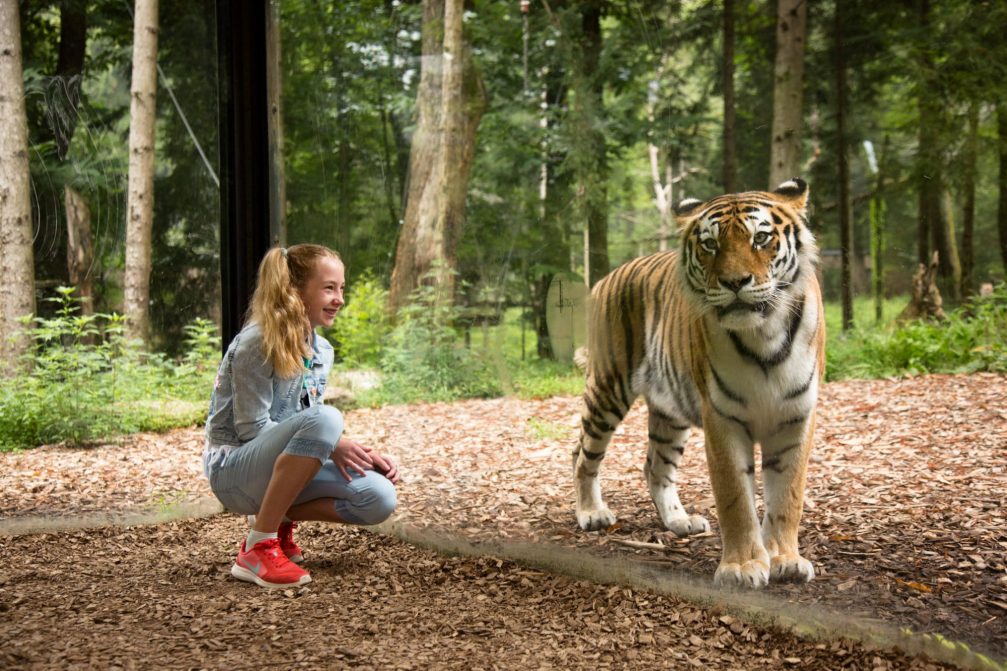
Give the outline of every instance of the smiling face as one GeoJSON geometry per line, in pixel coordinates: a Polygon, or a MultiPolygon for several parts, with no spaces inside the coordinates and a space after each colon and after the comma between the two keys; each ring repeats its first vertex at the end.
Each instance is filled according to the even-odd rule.
{"type": "Polygon", "coordinates": [[[314,271],[309,277],[304,286],[298,291],[304,305],[309,322],[312,329],[321,326],[331,326],[338,312],[344,304],[343,292],[345,284],[345,271],[342,262],[338,259],[331,257],[320,257],[317,262],[314,271]]]}
{"type": "Polygon", "coordinates": [[[706,202],[688,201],[679,205],[678,214],[683,223],[682,266],[686,282],[695,300],[715,315],[719,324],[728,330],[745,330],[759,328],[773,315],[789,306],[793,287],[798,286],[803,273],[810,273],[816,257],[814,241],[804,221],[807,187],[803,181],[795,180],[782,184],[775,192],[752,192],[722,196],[706,202]]]}

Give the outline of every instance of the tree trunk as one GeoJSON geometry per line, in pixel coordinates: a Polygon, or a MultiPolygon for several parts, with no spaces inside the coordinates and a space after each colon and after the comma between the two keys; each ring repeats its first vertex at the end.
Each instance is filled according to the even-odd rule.
{"type": "Polygon", "coordinates": [[[151,265],[151,242],[153,218],[153,192],[157,72],[156,68],[158,25],[158,0],[135,0],[130,119],[127,209],[128,213],[125,273],[125,302],[124,311],[127,318],[128,337],[146,342],[149,337],[149,296],[151,265]]]}
{"type": "Polygon", "coordinates": [[[604,82],[598,74],[598,66],[602,48],[601,16],[602,0],[589,0],[581,5],[580,57],[576,59],[576,87],[575,112],[578,130],[583,146],[578,147],[579,158],[576,162],[577,180],[577,195],[585,225],[584,257],[585,263],[585,279],[590,288],[609,272],[607,237],[608,221],[607,184],[608,172],[605,136],[598,128],[603,112],[603,92],[604,82]]]}
{"type": "Polygon", "coordinates": [[[73,187],[66,186],[64,190],[67,230],[67,253],[68,275],[70,284],[76,287],[78,297],[81,299],[81,314],[89,315],[94,313],[93,278],[93,263],[94,259],[91,230],[91,214],[87,202],[73,187]]]}
{"type": "Polygon", "coordinates": [[[272,244],[287,247],[286,196],[282,95],[282,48],[279,0],[269,0],[266,22],[267,80],[269,107],[269,151],[270,227],[272,244]]]}
{"type": "Polygon", "coordinates": [[[807,3],[803,0],[777,0],[776,54],[774,72],[773,113],[769,188],[774,188],[781,183],[798,175],[801,163],[801,138],[804,60],[807,17],[807,3]]]}
{"type": "Polygon", "coordinates": [[[934,249],[939,252],[942,261],[939,266],[942,270],[941,275],[945,289],[949,291],[954,300],[960,299],[961,271],[961,266],[955,231],[954,216],[954,208],[950,192],[946,189],[941,193],[940,212],[939,227],[935,230],[934,249]]]}
{"type": "Polygon", "coordinates": [[[842,330],[848,330],[852,325],[853,320],[851,264],[853,252],[852,217],[850,194],[850,178],[848,145],[846,132],[847,82],[846,63],[843,45],[843,24],[842,3],[837,3],[835,8],[834,27],[834,68],[836,95],[836,151],[838,167],[838,206],[840,233],[841,259],[841,280],[842,330]]]}
{"type": "Polygon", "coordinates": [[[51,115],[58,157],[65,160],[78,120],[77,108],[79,103],[83,67],[86,51],[86,37],[87,23],[86,0],[63,0],[60,5],[60,40],[57,64],[55,76],[60,80],[55,90],[62,95],[57,99],[49,102],[58,112],[51,115]]]}
{"type": "Polygon", "coordinates": [[[886,212],[887,208],[884,192],[884,180],[890,141],[886,134],[880,157],[877,162],[876,181],[869,205],[870,242],[871,264],[872,272],[871,276],[875,310],[875,322],[881,323],[883,316],[883,305],[885,281],[884,272],[884,258],[886,242],[886,212]]]}
{"type": "Polygon", "coordinates": [[[1002,103],[997,108],[999,167],[998,192],[998,211],[997,215],[1000,251],[1005,273],[1007,273],[1007,104],[1002,103]]]}
{"type": "MultiPolygon", "coordinates": [[[[405,219],[398,243],[389,296],[389,306],[393,311],[403,305],[424,276],[439,262],[453,269],[456,247],[464,218],[464,206],[469,174],[474,157],[476,132],[486,105],[485,93],[481,79],[463,40],[461,0],[425,0],[423,24],[423,64],[417,99],[418,122],[412,143],[405,219]]],[[[444,271],[437,279],[446,291],[451,291],[452,273],[444,271]]]]}
{"type": "Polygon", "coordinates": [[[974,102],[970,105],[964,161],[964,184],[963,231],[961,255],[961,280],[960,293],[963,298],[967,298],[975,293],[974,229],[975,221],[975,208],[978,144],[979,108],[978,103],[974,102]]]}
{"type": "Polygon", "coordinates": [[[935,250],[928,264],[920,263],[913,279],[913,293],[910,301],[896,319],[899,324],[918,319],[940,321],[946,317],[942,307],[942,298],[936,282],[939,263],[939,253],[935,250]]]}
{"type": "Polygon", "coordinates": [[[34,270],[27,121],[25,105],[18,0],[0,0],[0,276],[3,280],[0,284],[0,358],[3,377],[16,373],[18,359],[30,345],[30,339],[23,333],[18,318],[35,312],[34,270]]]}
{"type": "Polygon", "coordinates": [[[736,124],[734,78],[734,47],[735,37],[734,14],[734,0],[723,0],[723,58],[722,81],[723,105],[723,171],[722,178],[724,193],[732,193],[737,191],[737,161],[735,131],[736,124]]]}

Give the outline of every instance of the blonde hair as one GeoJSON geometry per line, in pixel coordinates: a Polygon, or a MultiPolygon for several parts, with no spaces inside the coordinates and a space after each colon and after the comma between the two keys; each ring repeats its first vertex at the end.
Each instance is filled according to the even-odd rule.
{"type": "Polygon", "coordinates": [[[334,251],[324,246],[312,244],[299,244],[285,249],[277,247],[270,249],[261,261],[258,271],[256,283],[245,324],[255,322],[261,326],[265,356],[277,375],[282,378],[292,378],[303,369],[303,359],[311,355],[308,339],[311,329],[304,305],[299,293],[305,287],[315,271],[318,261],[323,258],[333,258],[341,262],[339,255],[334,251]]]}

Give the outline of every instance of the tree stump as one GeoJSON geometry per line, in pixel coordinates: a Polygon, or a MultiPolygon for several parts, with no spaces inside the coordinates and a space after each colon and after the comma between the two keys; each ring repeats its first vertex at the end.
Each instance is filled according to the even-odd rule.
{"type": "Polygon", "coordinates": [[[934,250],[929,267],[920,262],[913,279],[913,294],[910,302],[897,317],[897,323],[904,323],[917,319],[941,321],[946,318],[942,305],[942,298],[936,283],[936,279],[939,262],[939,253],[934,250]]]}

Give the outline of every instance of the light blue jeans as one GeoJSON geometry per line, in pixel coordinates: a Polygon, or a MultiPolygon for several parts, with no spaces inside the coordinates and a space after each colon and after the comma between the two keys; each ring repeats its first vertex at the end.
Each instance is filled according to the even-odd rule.
{"type": "Polygon", "coordinates": [[[330,458],[330,454],[343,432],[343,418],[338,410],[330,406],[318,405],[302,411],[263,431],[252,440],[235,449],[217,448],[206,451],[204,467],[213,493],[229,511],[247,515],[258,513],[273,471],[275,460],[283,453],[317,458],[322,463],[322,468],[294,500],[294,505],[321,498],[334,499],[336,512],[342,520],[355,525],[375,525],[387,519],[395,509],[397,501],[395,487],[386,477],[369,469],[364,477],[351,470],[352,479],[347,481],[330,458]]]}

